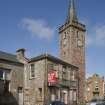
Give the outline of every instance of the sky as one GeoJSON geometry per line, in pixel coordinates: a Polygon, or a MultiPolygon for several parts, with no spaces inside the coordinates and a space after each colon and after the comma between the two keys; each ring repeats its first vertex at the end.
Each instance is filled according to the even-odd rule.
{"type": "MultiPolygon", "coordinates": [[[[26,56],[30,58],[30,57],[34,57],[38,55],[46,52],[51,54],[55,56],[59,56],[59,40],[58,28],[63,24],[65,20],[67,15],[68,5],[68,0],[0,0],[0,50],[3,51],[15,54],[17,49],[21,48],[25,48],[26,50],[26,56]]],[[[79,21],[86,25],[86,30],[87,28],[86,35],[86,55],[86,72],[87,77],[90,76],[95,73],[99,74],[101,76],[105,76],[105,0],[76,0],[76,8],[77,16],[79,21]]]]}

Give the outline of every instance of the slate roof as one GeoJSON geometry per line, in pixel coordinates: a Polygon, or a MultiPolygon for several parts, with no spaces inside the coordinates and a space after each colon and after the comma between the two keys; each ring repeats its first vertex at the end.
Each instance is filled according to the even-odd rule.
{"type": "MultiPolygon", "coordinates": [[[[56,57],[49,54],[43,54],[38,56],[37,56],[30,59],[29,62],[30,64],[30,62],[39,61],[39,60],[47,58],[48,59],[55,62],[60,63],[64,65],[72,66],[73,67],[78,69],[78,67],[74,65],[68,63],[64,61],[59,58],[56,57]]],[[[6,52],[0,51],[0,58],[1,60],[5,60],[13,62],[20,63],[17,59],[16,55],[12,54],[6,52]]]]}
{"type": "Polygon", "coordinates": [[[16,55],[11,54],[6,52],[0,51],[0,59],[10,61],[20,63],[17,59],[16,55]]]}
{"type": "Polygon", "coordinates": [[[40,55],[30,59],[29,62],[39,61],[39,60],[47,58],[48,59],[55,62],[61,63],[61,64],[70,66],[78,69],[78,67],[74,65],[68,63],[64,61],[57,57],[53,56],[49,54],[44,54],[40,55]]]}

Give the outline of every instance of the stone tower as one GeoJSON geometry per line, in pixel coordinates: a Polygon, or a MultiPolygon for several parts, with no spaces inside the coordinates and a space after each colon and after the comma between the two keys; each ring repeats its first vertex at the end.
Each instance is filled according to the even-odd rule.
{"type": "Polygon", "coordinates": [[[76,12],[75,8],[75,4],[74,0],[69,0],[69,5],[67,18],[64,24],[65,25],[62,25],[59,29],[59,36],[60,52],[60,58],[65,61],[71,64],[75,65],[79,67],[79,77],[78,75],[79,81],[79,85],[78,90],[79,88],[78,96],[79,102],[82,103],[84,99],[84,88],[85,82],[84,84],[85,80],[85,34],[86,28],[85,30],[85,25],[82,24],[78,21],[76,12]]]}

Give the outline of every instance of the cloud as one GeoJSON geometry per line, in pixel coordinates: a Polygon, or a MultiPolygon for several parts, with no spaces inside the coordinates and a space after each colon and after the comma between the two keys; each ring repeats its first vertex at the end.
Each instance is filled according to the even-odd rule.
{"type": "Polygon", "coordinates": [[[87,34],[86,36],[86,45],[90,45],[94,42],[93,41],[92,37],[89,37],[87,34]]]}
{"type": "Polygon", "coordinates": [[[95,26],[92,28],[92,33],[88,34],[88,36],[86,36],[86,43],[87,45],[95,45],[95,46],[100,46],[102,47],[105,46],[105,25],[101,25],[101,26],[95,26]],[[93,34],[92,34],[93,33],[93,34]]]}
{"type": "Polygon", "coordinates": [[[34,36],[36,36],[40,38],[49,39],[54,35],[54,31],[56,31],[54,29],[48,26],[46,21],[42,20],[38,19],[40,20],[31,19],[29,18],[26,18],[22,19],[19,25],[24,29],[28,31],[34,36]]]}
{"type": "Polygon", "coordinates": [[[87,79],[93,75],[89,73],[86,73],[86,79],[87,79]]]}
{"type": "Polygon", "coordinates": [[[96,34],[95,43],[98,45],[104,46],[103,45],[105,46],[105,25],[102,26],[98,27],[100,26],[96,27],[96,34]]]}

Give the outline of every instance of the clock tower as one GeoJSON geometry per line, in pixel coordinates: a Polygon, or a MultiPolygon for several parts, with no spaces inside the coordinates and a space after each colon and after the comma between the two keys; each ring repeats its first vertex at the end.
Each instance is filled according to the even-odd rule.
{"type": "Polygon", "coordinates": [[[79,83],[78,90],[78,98],[80,103],[83,103],[84,101],[84,96],[85,80],[85,34],[86,28],[85,30],[85,25],[82,24],[78,21],[76,12],[75,7],[75,5],[74,0],[69,0],[69,4],[68,13],[65,23],[59,28],[59,37],[60,53],[60,58],[65,61],[78,67],[79,67],[79,74],[78,79],[79,83]]]}

